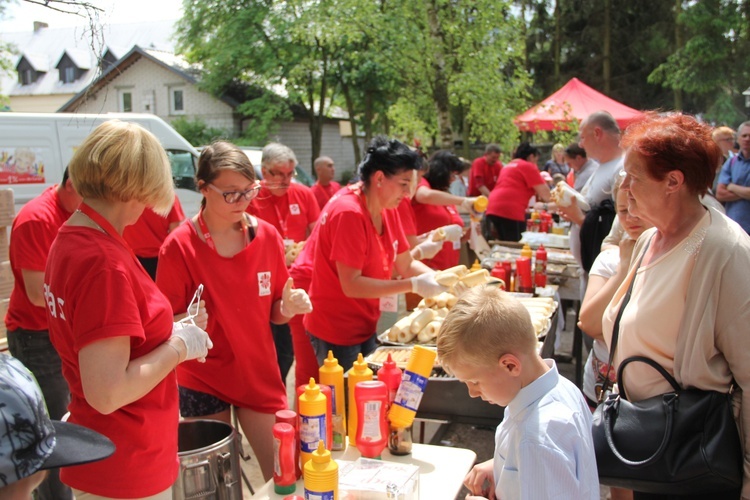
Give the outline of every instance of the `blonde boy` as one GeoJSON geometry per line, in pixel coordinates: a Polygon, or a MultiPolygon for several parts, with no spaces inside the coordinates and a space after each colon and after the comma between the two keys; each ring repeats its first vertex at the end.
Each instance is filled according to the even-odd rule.
{"type": "Polygon", "coordinates": [[[444,368],[466,384],[470,395],[506,408],[503,422],[497,427],[494,458],[475,466],[465,478],[464,483],[471,492],[466,499],[495,498],[503,500],[561,498],[599,500],[599,487],[596,464],[591,435],[591,414],[579,390],[570,382],[559,375],[554,360],[543,360],[537,353],[537,341],[528,311],[516,299],[495,287],[474,287],[464,294],[445,319],[437,340],[438,355],[444,368]]]}

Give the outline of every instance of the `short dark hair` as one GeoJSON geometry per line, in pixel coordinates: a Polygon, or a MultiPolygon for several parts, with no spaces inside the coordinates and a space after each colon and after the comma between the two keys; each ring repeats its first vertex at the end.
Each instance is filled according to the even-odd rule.
{"type": "Polygon", "coordinates": [[[448,191],[450,186],[451,173],[460,174],[464,169],[463,162],[452,152],[445,150],[439,150],[432,155],[429,159],[429,168],[424,177],[429,183],[432,189],[443,191],[448,191]]]}
{"type": "Polygon", "coordinates": [[[518,158],[522,159],[527,160],[530,155],[539,155],[539,152],[537,148],[533,146],[528,142],[524,141],[516,148],[513,158],[518,158]]]}
{"type": "Polygon", "coordinates": [[[360,177],[366,186],[369,185],[370,178],[376,171],[382,171],[388,178],[408,170],[415,170],[421,167],[422,160],[418,152],[412,150],[402,142],[382,136],[378,136],[372,140],[366,152],[365,157],[358,167],[360,177]]]}
{"type": "Polygon", "coordinates": [[[66,166],[64,170],[61,185],[62,186],[64,187],[69,177],[69,168],[66,164],[66,166]]]}
{"type": "Polygon", "coordinates": [[[585,158],[588,156],[584,148],[582,148],[576,143],[572,143],[564,150],[565,154],[571,157],[577,157],[581,156],[585,158]]]}
{"type": "Polygon", "coordinates": [[[500,147],[496,144],[487,144],[485,148],[484,154],[495,153],[500,154],[502,151],[500,147]]]}

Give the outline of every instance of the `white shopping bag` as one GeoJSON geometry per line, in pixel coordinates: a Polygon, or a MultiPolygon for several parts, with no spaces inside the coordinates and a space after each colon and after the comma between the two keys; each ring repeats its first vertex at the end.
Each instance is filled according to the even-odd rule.
{"type": "Polygon", "coordinates": [[[489,245],[485,238],[482,236],[481,227],[481,221],[472,219],[470,225],[470,231],[469,246],[476,254],[481,259],[488,257],[491,250],[489,245]]]}

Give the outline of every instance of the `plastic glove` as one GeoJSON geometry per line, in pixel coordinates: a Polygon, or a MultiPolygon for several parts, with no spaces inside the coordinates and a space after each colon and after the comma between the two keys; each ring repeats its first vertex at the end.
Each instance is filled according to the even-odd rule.
{"type": "Polygon", "coordinates": [[[468,212],[474,212],[474,203],[477,199],[477,197],[466,197],[461,204],[460,207],[463,211],[468,212]]]}
{"type": "Polygon", "coordinates": [[[185,344],[187,355],[184,361],[196,359],[200,362],[204,362],[209,349],[213,348],[213,344],[207,332],[195,325],[183,323],[173,323],[172,337],[177,337],[185,344]]]}
{"type": "Polygon", "coordinates": [[[431,271],[411,278],[412,292],[417,294],[425,298],[430,298],[448,290],[448,288],[437,283],[434,278],[435,272],[431,271]]]}
{"type": "Polygon", "coordinates": [[[292,317],[298,314],[305,314],[312,311],[312,305],[308,295],[303,289],[293,289],[293,279],[290,277],[287,281],[284,287],[280,307],[281,314],[287,317],[292,317]]]}
{"type": "Polygon", "coordinates": [[[430,259],[436,256],[443,247],[443,241],[433,241],[433,234],[430,232],[425,240],[414,247],[415,253],[415,259],[418,260],[430,259]]]}
{"type": "Polygon", "coordinates": [[[453,242],[457,242],[460,241],[463,235],[463,227],[457,224],[448,225],[441,227],[445,235],[446,240],[453,242]]]}

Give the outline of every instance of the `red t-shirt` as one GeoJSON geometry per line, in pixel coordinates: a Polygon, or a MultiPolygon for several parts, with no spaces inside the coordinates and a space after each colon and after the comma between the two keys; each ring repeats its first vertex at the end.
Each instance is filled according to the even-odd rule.
{"type": "Polygon", "coordinates": [[[405,235],[408,236],[416,236],[422,233],[417,231],[417,224],[415,216],[415,212],[412,206],[413,201],[409,197],[404,197],[396,209],[405,235]]]}
{"type": "Polygon", "coordinates": [[[320,209],[322,210],[325,205],[334,194],[341,188],[340,184],[335,181],[330,181],[328,186],[322,186],[318,180],[311,188],[311,190],[317,201],[320,209]]]}
{"type": "Polygon", "coordinates": [[[485,156],[481,156],[473,161],[471,167],[469,181],[468,196],[478,196],[482,194],[479,190],[479,186],[485,185],[491,193],[499,177],[501,171],[503,167],[502,163],[498,161],[491,165],[488,164],[485,156]]]}
{"type": "Polygon", "coordinates": [[[255,237],[242,251],[230,258],[223,257],[201,240],[192,221],[181,225],[168,236],[160,251],[156,283],[166,296],[175,315],[184,313],[199,284],[205,285],[203,295],[209,319],[206,330],[214,343],[204,363],[193,360],[182,363],[177,370],[180,385],[198,391],[211,394],[228,403],[262,413],[271,413],[287,407],[286,395],[276,361],[276,353],[270,325],[272,305],[281,298],[283,288],[289,275],[285,263],[283,243],[277,231],[268,223],[259,220],[255,237]]]}
{"type": "Polygon", "coordinates": [[[275,196],[263,185],[258,195],[248,206],[247,211],[275,227],[284,240],[289,239],[297,242],[306,240],[308,227],[317,220],[321,210],[310,188],[293,182],[283,196],[275,196]]]}
{"type": "Polygon", "coordinates": [[[130,337],[130,360],[143,357],[168,340],[172,333],[173,316],[169,303],[128,249],[110,236],[86,227],[63,226],[51,248],[46,270],[45,281],[50,338],[62,361],[62,372],[70,387],[71,397],[69,421],[95,430],[109,437],[116,446],[114,455],[104,460],[85,465],[63,468],[60,474],[62,481],[74,488],[105,497],[146,497],[164,491],[174,483],[178,475],[177,436],[179,415],[176,373],[172,371],[150,391],[141,398],[107,415],[100,414],[86,402],[80,378],[79,353],[82,348],[94,342],[115,337],[130,337]]]}
{"type": "Polygon", "coordinates": [[[511,220],[524,221],[529,200],[535,193],[534,186],[545,183],[536,165],[523,159],[514,159],[503,168],[497,183],[490,195],[488,207],[486,213],[511,220]]]}
{"type": "Polygon", "coordinates": [[[175,196],[175,201],[168,215],[164,217],[157,214],[150,208],[146,208],[136,223],[125,228],[123,236],[138,257],[153,258],[157,257],[161,245],[169,233],[169,228],[172,223],[184,221],[185,215],[177,196],[175,196]]]}
{"type": "MultiPolygon", "coordinates": [[[[418,202],[415,197],[411,203],[415,217],[417,229],[417,234],[423,234],[434,229],[451,224],[464,225],[463,220],[456,210],[455,206],[447,206],[424,204],[418,202]]],[[[446,241],[438,254],[433,259],[426,259],[421,261],[432,269],[441,270],[458,265],[460,257],[460,242],[456,245],[450,241],[446,241]]],[[[418,185],[430,188],[429,182],[423,178],[418,185]]]]}
{"type": "Polygon", "coordinates": [[[305,316],[304,323],[307,330],[318,338],[340,345],[353,345],[361,343],[370,338],[376,331],[377,322],[380,316],[379,299],[358,299],[347,297],[342,290],[337,271],[336,262],[361,270],[363,276],[386,280],[390,279],[396,256],[409,248],[396,210],[383,210],[383,235],[377,234],[369,214],[363,204],[357,186],[353,186],[327,205],[320,219],[314,258],[310,295],[314,310],[305,316]]]}
{"type": "Polygon", "coordinates": [[[62,207],[57,192],[57,186],[50,186],[41,195],[25,204],[18,213],[12,223],[9,250],[10,263],[15,282],[11,294],[5,322],[8,331],[20,329],[43,331],[47,329],[47,321],[46,308],[32,304],[27,296],[21,270],[44,272],[50,248],[58,233],[59,228],[67,221],[71,214],[62,207]]]}

